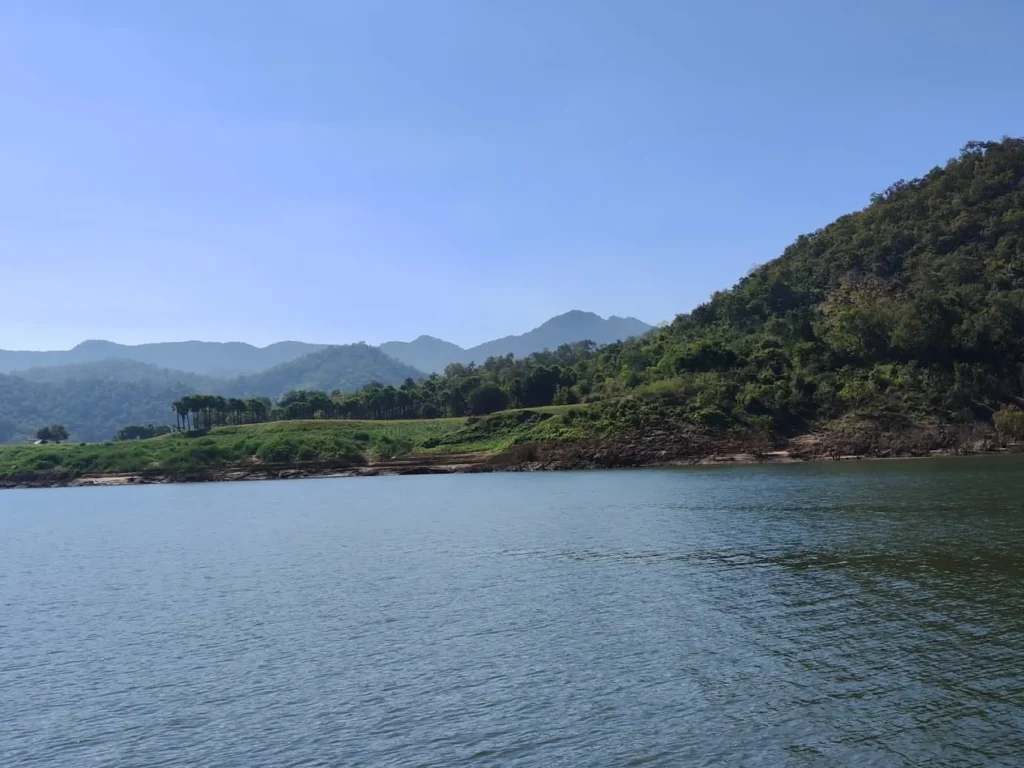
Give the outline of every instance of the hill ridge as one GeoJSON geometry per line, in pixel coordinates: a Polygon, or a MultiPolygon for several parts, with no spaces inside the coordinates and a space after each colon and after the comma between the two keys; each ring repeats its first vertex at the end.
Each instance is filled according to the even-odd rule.
{"type": "MultiPolygon", "coordinates": [[[[217,342],[197,340],[150,342],[132,345],[101,339],[87,339],[66,350],[0,350],[0,373],[15,373],[35,368],[74,365],[111,359],[126,359],[187,373],[224,378],[255,374],[333,346],[348,346],[344,344],[317,344],[291,340],[284,340],[261,346],[239,341],[217,342]]],[[[483,362],[487,356],[512,353],[519,357],[563,344],[587,339],[603,344],[645,332],[652,327],[634,318],[611,315],[606,320],[595,313],[571,309],[522,334],[514,334],[467,348],[428,334],[421,334],[411,342],[391,341],[378,345],[385,354],[426,373],[439,372],[449,363],[483,362]]]]}

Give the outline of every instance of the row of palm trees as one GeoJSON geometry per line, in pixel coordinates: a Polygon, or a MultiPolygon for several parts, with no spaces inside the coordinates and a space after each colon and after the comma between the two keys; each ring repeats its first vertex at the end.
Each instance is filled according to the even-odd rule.
{"type": "Polygon", "coordinates": [[[264,398],[227,398],[217,395],[202,395],[198,394],[185,396],[171,404],[175,413],[177,430],[198,430],[231,424],[257,423],[267,421],[270,409],[270,401],[264,398]]]}

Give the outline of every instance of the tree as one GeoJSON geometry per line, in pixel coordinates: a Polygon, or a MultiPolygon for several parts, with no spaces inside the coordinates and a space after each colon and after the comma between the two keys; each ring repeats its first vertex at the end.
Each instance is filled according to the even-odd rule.
{"type": "Polygon", "coordinates": [[[64,425],[60,424],[52,424],[38,430],[36,434],[37,439],[46,442],[50,442],[59,443],[64,440],[68,439],[69,435],[68,431],[64,425]]]}
{"type": "Polygon", "coordinates": [[[266,421],[270,408],[267,402],[260,398],[251,398],[245,401],[246,409],[250,420],[257,423],[266,421]]]}
{"type": "Polygon", "coordinates": [[[164,425],[146,424],[148,425],[131,425],[121,428],[118,432],[115,438],[116,441],[125,441],[146,439],[171,433],[171,427],[164,425]]]}
{"type": "Polygon", "coordinates": [[[176,418],[176,424],[179,431],[185,428],[189,428],[189,407],[187,403],[187,398],[183,398],[172,402],[172,409],[174,410],[176,418]]]}
{"type": "Polygon", "coordinates": [[[488,383],[479,386],[470,392],[468,399],[469,412],[473,415],[485,415],[506,409],[509,404],[509,397],[507,393],[495,384],[488,383]]]}
{"type": "Polygon", "coordinates": [[[561,368],[541,366],[532,371],[526,379],[522,391],[522,405],[527,407],[544,406],[551,404],[558,386],[561,373],[561,368]]]}
{"type": "Polygon", "coordinates": [[[230,398],[228,401],[228,407],[233,417],[235,425],[243,423],[246,414],[248,410],[246,402],[244,400],[237,398],[230,398]]]}

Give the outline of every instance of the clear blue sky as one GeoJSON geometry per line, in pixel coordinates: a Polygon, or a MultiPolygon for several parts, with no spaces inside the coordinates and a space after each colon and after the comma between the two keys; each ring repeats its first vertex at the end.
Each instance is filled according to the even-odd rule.
{"type": "Polygon", "coordinates": [[[193,338],[252,341],[378,342],[429,333],[466,345],[526,329],[572,307],[660,321],[692,308],[807,232],[866,204],[870,193],[944,163],[968,140],[1024,134],[1024,4],[1017,0],[718,1],[462,0],[244,2],[224,0],[4,0],[0,13],[0,348],[63,348],[89,337],[132,343],[193,338]]]}

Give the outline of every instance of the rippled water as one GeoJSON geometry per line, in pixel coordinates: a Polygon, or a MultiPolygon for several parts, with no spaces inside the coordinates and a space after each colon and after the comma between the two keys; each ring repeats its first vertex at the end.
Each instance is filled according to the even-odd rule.
{"type": "Polygon", "coordinates": [[[445,476],[0,492],[0,766],[929,766],[1022,765],[1024,756],[1024,462],[1008,458],[593,473],[445,476]]]}

